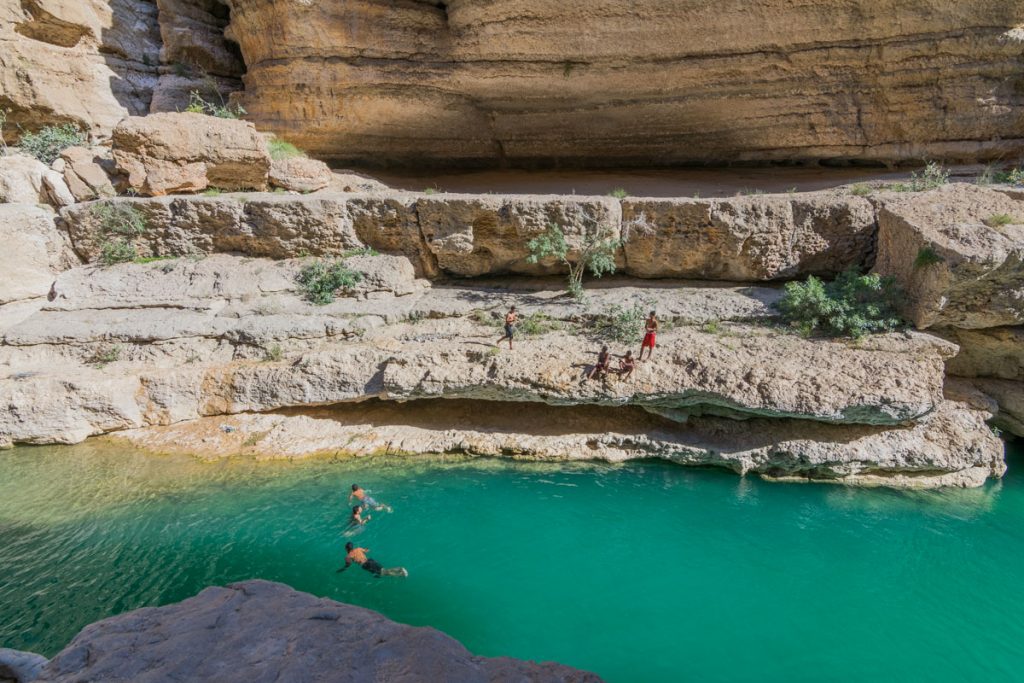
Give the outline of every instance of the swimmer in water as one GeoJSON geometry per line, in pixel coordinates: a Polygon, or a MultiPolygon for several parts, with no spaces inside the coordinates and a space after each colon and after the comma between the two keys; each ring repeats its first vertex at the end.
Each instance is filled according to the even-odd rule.
{"type": "Polygon", "coordinates": [[[356,528],[366,524],[373,517],[368,514],[365,518],[361,517],[362,506],[358,505],[352,508],[352,512],[349,521],[349,528],[356,528]]]}
{"type": "Polygon", "coordinates": [[[360,505],[370,510],[383,510],[389,512],[393,511],[390,506],[380,503],[366,493],[364,489],[357,484],[353,484],[348,499],[348,504],[352,505],[353,499],[359,502],[360,505]]]}
{"type": "Polygon", "coordinates": [[[348,569],[353,563],[357,564],[370,573],[376,578],[383,576],[390,576],[407,577],[408,573],[406,569],[401,567],[391,568],[384,568],[379,563],[368,556],[370,550],[366,548],[355,547],[353,543],[347,542],[345,548],[346,552],[345,565],[337,570],[336,573],[340,573],[348,569]]]}

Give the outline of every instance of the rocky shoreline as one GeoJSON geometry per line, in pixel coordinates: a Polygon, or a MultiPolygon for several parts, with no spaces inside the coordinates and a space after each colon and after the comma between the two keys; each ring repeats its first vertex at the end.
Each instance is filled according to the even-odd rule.
{"type": "Polygon", "coordinates": [[[171,680],[208,680],[223,683],[247,683],[258,680],[405,681],[440,680],[474,682],[528,680],[540,683],[600,683],[597,675],[554,663],[537,663],[504,657],[490,658],[473,656],[458,642],[433,628],[415,628],[394,622],[370,610],[298,592],[283,584],[252,579],[222,587],[211,587],[180,603],[136,610],[89,625],[51,660],[29,653],[0,649],[0,681],[16,683],[68,683],[85,680],[155,683],[171,680]]]}

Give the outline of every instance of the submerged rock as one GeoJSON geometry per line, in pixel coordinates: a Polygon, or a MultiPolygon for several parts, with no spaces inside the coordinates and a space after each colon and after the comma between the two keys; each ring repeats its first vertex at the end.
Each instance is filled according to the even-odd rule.
{"type": "Polygon", "coordinates": [[[69,683],[86,680],[156,683],[173,680],[225,683],[251,683],[258,681],[412,682],[417,681],[457,681],[464,683],[503,681],[533,681],[537,683],[600,683],[597,675],[553,663],[537,663],[509,658],[475,657],[455,640],[434,629],[411,627],[394,622],[375,612],[296,591],[283,584],[254,580],[218,587],[212,587],[187,600],[162,607],[141,609],[89,625],[43,669],[39,683],[69,683]]]}

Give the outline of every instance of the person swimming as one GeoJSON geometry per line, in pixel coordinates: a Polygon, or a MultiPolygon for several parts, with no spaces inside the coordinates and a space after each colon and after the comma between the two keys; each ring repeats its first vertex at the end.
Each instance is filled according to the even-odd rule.
{"type": "Polygon", "coordinates": [[[369,557],[370,550],[367,548],[355,547],[353,543],[349,542],[345,544],[346,556],[344,566],[335,571],[341,573],[348,569],[353,563],[357,564],[370,573],[376,578],[383,576],[391,576],[408,577],[408,571],[403,567],[385,568],[376,561],[369,557]]]}
{"type": "Polygon", "coordinates": [[[383,510],[389,512],[393,511],[390,506],[380,503],[366,493],[364,489],[357,484],[352,484],[351,491],[348,497],[348,504],[351,506],[354,498],[361,506],[369,510],[383,510]]]}
{"type": "Polygon", "coordinates": [[[364,519],[361,515],[362,509],[363,509],[361,505],[357,505],[352,508],[352,512],[349,521],[349,529],[356,528],[364,525],[373,518],[371,515],[367,515],[364,519]]]}

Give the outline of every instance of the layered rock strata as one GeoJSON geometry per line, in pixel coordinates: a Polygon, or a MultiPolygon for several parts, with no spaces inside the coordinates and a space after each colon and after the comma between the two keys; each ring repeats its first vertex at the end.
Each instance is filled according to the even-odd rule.
{"type": "MultiPolygon", "coordinates": [[[[829,276],[872,261],[877,220],[871,202],[843,191],[709,200],[619,200],[607,197],[532,195],[432,195],[393,191],[366,193],[319,192],[306,196],[258,194],[115,200],[132,205],[146,219],[147,231],[138,241],[141,254],[156,256],[229,252],[276,258],[337,253],[363,246],[407,255],[423,275],[469,277],[493,274],[543,275],[564,272],[564,265],[552,259],[531,263],[528,243],[553,224],[562,227],[570,247],[569,258],[576,258],[585,235],[601,232],[621,242],[615,257],[623,273],[646,278],[671,277],[744,281],[771,281],[815,274],[829,276]]],[[[62,215],[79,254],[88,261],[97,257],[103,237],[97,213],[91,204],[70,207],[62,215]]]]}
{"type": "MultiPolygon", "coordinates": [[[[74,269],[59,277],[44,308],[6,330],[0,360],[11,371],[0,383],[0,403],[11,408],[0,417],[0,437],[15,443],[75,442],[100,433],[180,423],[205,417],[378,400],[389,402],[462,399],[499,405],[556,406],[571,412],[635,406],[660,425],[651,434],[618,436],[591,427],[553,439],[523,423],[518,450],[488,432],[486,421],[457,430],[434,423],[419,448],[544,458],[563,448],[569,456],[618,459],[656,455],[689,464],[713,464],[767,475],[901,485],[976,485],[1003,472],[1001,445],[984,424],[988,412],[943,398],[944,363],[957,347],[932,336],[907,333],[874,337],[858,344],[804,339],[770,325],[778,290],[669,283],[636,287],[620,281],[592,291],[587,304],[565,300],[556,289],[466,285],[427,286],[402,256],[349,257],[349,266],[368,274],[352,295],[320,308],[301,301],[293,279],[303,261],[272,261],[225,256],[74,269]],[[584,377],[596,349],[595,330],[607,310],[658,307],[667,327],[660,336],[655,361],[643,364],[629,381],[587,382],[584,377]],[[537,336],[519,340],[513,353],[494,351],[502,311],[513,301],[538,321],[537,336]]],[[[368,439],[364,434],[329,432],[340,450],[373,451],[389,433],[386,427],[368,439]]],[[[310,451],[325,451],[322,439],[310,451]]]]}
{"type": "Polygon", "coordinates": [[[248,69],[242,101],[254,121],[321,157],[370,164],[532,164],[639,165],[746,161],[972,159],[1012,157],[1022,149],[1021,26],[1024,6],[1019,0],[930,0],[913,6],[864,0],[838,4],[831,2],[644,0],[627,5],[576,0],[510,0],[385,3],[375,0],[328,4],[263,0],[233,0],[229,35],[238,41],[248,69]]]}
{"type": "Polygon", "coordinates": [[[66,648],[47,663],[36,680],[42,683],[65,683],[87,680],[152,682],[178,680],[244,683],[268,680],[291,681],[327,680],[356,683],[372,680],[403,681],[463,681],[470,683],[504,680],[528,680],[540,683],[601,683],[596,675],[553,663],[538,663],[502,657],[488,658],[474,656],[455,640],[432,628],[418,628],[392,622],[374,611],[301,593],[282,584],[256,580],[209,588],[179,603],[155,608],[145,608],[100,621],[86,627],[66,648]]]}

